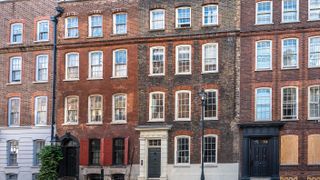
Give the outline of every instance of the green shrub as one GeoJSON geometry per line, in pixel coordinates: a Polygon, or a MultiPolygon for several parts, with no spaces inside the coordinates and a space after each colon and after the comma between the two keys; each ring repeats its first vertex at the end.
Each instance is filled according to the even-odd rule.
{"type": "Polygon", "coordinates": [[[55,146],[45,146],[41,151],[40,153],[41,167],[40,166],[39,180],[57,180],[58,178],[58,169],[60,161],[63,159],[63,155],[61,149],[61,147],[55,146]]]}

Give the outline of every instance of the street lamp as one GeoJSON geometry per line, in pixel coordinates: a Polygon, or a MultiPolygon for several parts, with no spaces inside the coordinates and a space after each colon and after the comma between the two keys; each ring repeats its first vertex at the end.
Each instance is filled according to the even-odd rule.
{"type": "Polygon", "coordinates": [[[199,91],[199,95],[201,98],[202,105],[201,122],[202,135],[201,140],[202,145],[201,162],[201,180],[205,180],[204,169],[204,119],[205,109],[207,101],[207,95],[203,88],[200,93],[199,91]]]}

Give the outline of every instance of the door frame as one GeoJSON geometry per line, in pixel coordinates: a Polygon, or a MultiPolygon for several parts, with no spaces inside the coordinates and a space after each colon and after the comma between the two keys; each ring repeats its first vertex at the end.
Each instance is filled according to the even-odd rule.
{"type": "Polygon", "coordinates": [[[267,176],[272,180],[280,180],[279,173],[279,169],[280,165],[279,160],[279,137],[280,129],[284,126],[285,122],[274,122],[271,121],[267,122],[259,122],[247,123],[239,124],[239,126],[242,131],[241,158],[240,157],[241,163],[241,175],[240,180],[250,180],[251,176],[250,169],[250,144],[252,139],[263,138],[270,138],[271,156],[270,163],[272,166],[270,169],[270,176],[267,176]]]}

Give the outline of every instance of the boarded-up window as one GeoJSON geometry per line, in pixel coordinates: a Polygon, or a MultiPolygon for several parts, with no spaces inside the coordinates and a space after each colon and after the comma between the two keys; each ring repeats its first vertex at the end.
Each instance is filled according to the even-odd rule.
{"type": "Polygon", "coordinates": [[[308,138],[308,164],[312,165],[316,164],[320,164],[320,134],[316,134],[312,135],[309,135],[308,138]]]}
{"type": "Polygon", "coordinates": [[[281,165],[294,165],[298,164],[298,136],[296,135],[283,135],[285,136],[281,136],[281,165]]]}

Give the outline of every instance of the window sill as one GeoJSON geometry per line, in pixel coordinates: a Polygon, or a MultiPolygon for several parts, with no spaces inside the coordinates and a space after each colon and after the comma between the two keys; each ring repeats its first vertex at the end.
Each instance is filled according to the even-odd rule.
{"type": "Polygon", "coordinates": [[[175,76],[186,75],[192,75],[192,73],[175,73],[175,76]]]}
{"type": "Polygon", "coordinates": [[[36,169],[40,168],[40,165],[32,165],[31,167],[32,169],[36,169]]]}
{"type": "MultiPolygon", "coordinates": [[[[205,168],[206,167],[213,168],[217,168],[218,167],[217,163],[204,163],[205,168]]],[[[200,167],[201,169],[201,166],[200,167]]]]}
{"type": "Polygon", "coordinates": [[[298,122],[300,120],[298,119],[281,119],[281,121],[295,122],[298,122]]]}
{"type": "Polygon", "coordinates": [[[175,119],[174,122],[191,122],[191,119],[175,119]]]}
{"type": "Polygon", "coordinates": [[[148,31],[152,33],[153,32],[164,32],[166,30],[164,29],[151,29],[148,31]]]}
{"type": "Polygon", "coordinates": [[[70,40],[75,39],[79,39],[79,36],[75,37],[64,37],[64,40],[70,40]]]}
{"type": "Polygon", "coordinates": [[[66,82],[79,81],[81,79],[65,79],[62,81],[66,82]]]}
{"type": "Polygon", "coordinates": [[[282,20],[281,24],[285,24],[296,23],[300,23],[300,20],[297,20],[297,21],[283,22],[282,20]]]}
{"type": "Polygon", "coordinates": [[[115,125],[120,125],[127,124],[127,121],[121,120],[122,121],[118,120],[118,121],[113,120],[110,124],[115,125]]]}
{"type": "Polygon", "coordinates": [[[62,126],[73,126],[80,125],[78,123],[63,123],[62,126]]]}
{"type": "Polygon", "coordinates": [[[149,120],[146,122],[151,123],[164,122],[166,121],[163,119],[156,119],[154,120],[149,120]]]}
{"type": "Polygon", "coordinates": [[[103,78],[87,78],[88,81],[101,80],[103,80],[103,78]]]}
{"type": "Polygon", "coordinates": [[[300,68],[298,67],[289,67],[287,68],[281,67],[281,70],[298,70],[300,68]]]}
{"type": "Polygon", "coordinates": [[[268,72],[272,71],[272,69],[255,69],[255,72],[268,72]]]}
{"type": "Polygon", "coordinates": [[[110,168],[117,169],[121,168],[119,169],[125,169],[126,167],[127,166],[123,164],[119,165],[114,165],[114,164],[110,166],[110,168]]]}
{"type": "Polygon", "coordinates": [[[8,165],[4,167],[7,169],[16,169],[20,167],[21,166],[15,165],[8,165]]]}
{"type": "Polygon", "coordinates": [[[292,167],[299,166],[299,164],[280,164],[280,166],[285,167],[292,167]]]}
{"type": "Polygon", "coordinates": [[[320,21],[320,19],[309,19],[306,21],[311,22],[313,22],[320,21]]]}
{"type": "Polygon", "coordinates": [[[192,27],[190,26],[188,27],[175,27],[175,30],[185,30],[192,29],[192,27]]]}
{"type": "Polygon", "coordinates": [[[207,24],[202,24],[202,28],[207,28],[218,27],[221,25],[219,24],[209,24],[205,25],[207,24]]]}
{"type": "Polygon", "coordinates": [[[11,42],[8,44],[12,46],[17,45],[23,45],[23,42],[19,42],[15,43],[13,42],[11,42]]]}
{"type": "Polygon", "coordinates": [[[101,122],[97,123],[89,122],[90,123],[86,123],[86,125],[91,126],[100,126],[104,124],[101,122]]]}
{"type": "Polygon", "coordinates": [[[115,34],[116,33],[109,35],[112,37],[123,36],[127,36],[129,34],[127,33],[123,33],[115,34]]]}
{"type": "Polygon", "coordinates": [[[49,127],[51,125],[34,125],[34,127],[39,128],[45,127],[49,127]]]}
{"type": "Polygon", "coordinates": [[[271,23],[261,24],[256,23],[253,25],[258,26],[271,25],[275,24],[272,22],[271,23]]]}
{"type": "Polygon", "coordinates": [[[190,168],[190,164],[174,164],[174,167],[177,168],[190,168]]]}
{"type": "Polygon", "coordinates": [[[22,85],[22,82],[13,82],[5,84],[8,86],[17,85],[22,85]]]}
{"type": "Polygon", "coordinates": [[[218,118],[204,118],[204,121],[218,121],[218,118]]]}
{"type": "Polygon", "coordinates": [[[164,74],[150,74],[147,76],[152,77],[162,77],[166,75],[164,74]]]}
{"type": "Polygon", "coordinates": [[[48,40],[38,40],[34,41],[34,43],[47,43],[51,41],[48,40]]]}
{"type": "Polygon", "coordinates": [[[16,125],[8,125],[8,128],[20,128],[22,126],[16,125]]]}
{"type": "Polygon", "coordinates": [[[114,79],[127,79],[129,77],[127,76],[117,77],[113,76],[109,78],[114,79]]]}
{"type": "Polygon", "coordinates": [[[320,68],[320,66],[314,66],[312,67],[308,66],[308,69],[315,69],[320,68]]]}
{"type": "Polygon", "coordinates": [[[320,117],[316,118],[310,118],[306,119],[309,121],[316,121],[320,122],[320,117]]]}
{"type": "Polygon", "coordinates": [[[209,71],[211,72],[207,71],[209,72],[204,72],[200,73],[203,75],[208,74],[218,74],[220,72],[218,71],[209,71]]]}
{"type": "Polygon", "coordinates": [[[87,39],[98,39],[103,38],[103,36],[88,36],[87,39]]]}
{"type": "Polygon", "coordinates": [[[36,84],[44,84],[49,82],[47,81],[34,81],[31,83],[36,84]]]}

